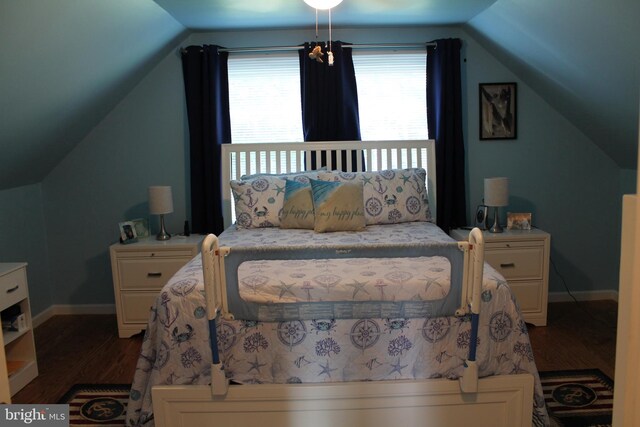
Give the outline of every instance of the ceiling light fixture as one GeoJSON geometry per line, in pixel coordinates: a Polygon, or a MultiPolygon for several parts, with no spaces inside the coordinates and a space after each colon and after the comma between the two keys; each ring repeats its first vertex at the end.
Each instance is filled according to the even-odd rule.
{"type": "Polygon", "coordinates": [[[304,2],[315,9],[324,10],[330,9],[336,6],[342,2],[342,0],[304,0],[304,2]]]}

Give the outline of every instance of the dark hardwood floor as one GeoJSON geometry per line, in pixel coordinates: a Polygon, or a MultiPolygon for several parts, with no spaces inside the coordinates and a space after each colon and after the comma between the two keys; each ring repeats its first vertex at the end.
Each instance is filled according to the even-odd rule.
{"type": "Polygon", "coordinates": [[[609,300],[589,301],[554,303],[548,305],[548,326],[544,327],[528,326],[529,333],[537,368],[541,371],[598,368],[613,380],[614,376],[617,318],[617,302],[609,300]]]}
{"type": "Polygon", "coordinates": [[[118,338],[116,315],[60,315],[51,318],[35,329],[35,341],[39,372],[39,376],[11,398],[13,403],[56,403],[75,384],[124,384],[132,382],[135,369],[142,342],[142,334],[126,339],[118,338]]]}
{"type": "MultiPolygon", "coordinates": [[[[12,398],[12,403],[56,403],[75,383],[105,383],[118,384],[131,383],[142,341],[142,334],[126,339],[118,339],[115,315],[75,315],[71,316],[55,316],[36,328],[35,337],[40,375],[12,398]]],[[[542,371],[554,370],[599,368],[613,380],[614,374],[617,303],[610,301],[549,303],[548,327],[529,326],[529,333],[538,369],[542,371]]]]}

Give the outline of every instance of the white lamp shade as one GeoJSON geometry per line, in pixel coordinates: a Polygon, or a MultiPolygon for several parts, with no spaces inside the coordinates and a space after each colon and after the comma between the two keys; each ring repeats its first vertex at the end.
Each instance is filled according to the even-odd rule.
{"type": "Polygon", "coordinates": [[[342,2],[342,0],[304,0],[305,3],[314,8],[317,9],[323,10],[330,9],[336,6],[342,2]]]}
{"type": "Polygon", "coordinates": [[[496,177],[494,178],[485,178],[484,183],[484,204],[491,207],[500,207],[508,205],[509,194],[508,189],[508,178],[504,177],[496,177]]]}
{"type": "Polygon", "coordinates": [[[172,188],[169,186],[150,186],[148,191],[149,193],[149,207],[150,213],[156,215],[165,214],[173,212],[172,192],[172,188]]]}

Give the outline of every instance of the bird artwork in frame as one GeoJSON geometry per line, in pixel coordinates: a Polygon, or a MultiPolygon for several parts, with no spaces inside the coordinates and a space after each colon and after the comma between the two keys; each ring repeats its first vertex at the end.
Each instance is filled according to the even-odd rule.
{"type": "Polygon", "coordinates": [[[516,98],[517,86],[514,81],[513,83],[483,83],[479,84],[480,126],[480,140],[501,139],[515,139],[517,135],[516,98]]]}

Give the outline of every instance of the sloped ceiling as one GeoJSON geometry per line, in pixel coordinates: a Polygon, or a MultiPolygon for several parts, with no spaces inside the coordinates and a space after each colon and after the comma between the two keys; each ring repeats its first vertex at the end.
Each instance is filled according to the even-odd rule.
{"type": "MultiPolygon", "coordinates": [[[[0,4],[0,99],[0,190],[40,182],[69,151],[73,149],[161,58],[191,31],[307,27],[314,13],[300,0],[110,0],[2,0],[0,4]]],[[[381,26],[459,24],[599,146],[623,168],[636,168],[637,150],[640,62],[640,0],[438,0],[345,0],[335,10],[333,21],[336,26],[381,26]]]]}
{"type": "Polygon", "coordinates": [[[636,0],[499,0],[489,8],[469,21],[466,30],[595,143],[622,168],[637,169],[638,129],[640,82],[640,1],[636,0]]]}
{"type": "Polygon", "coordinates": [[[47,1],[37,0],[2,0],[0,4],[0,101],[0,190],[38,182],[108,113],[177,41],[188,34],[183,26],[151,0],[134,1],[126,0],[92,1],[64,0],[47,1]]]}

